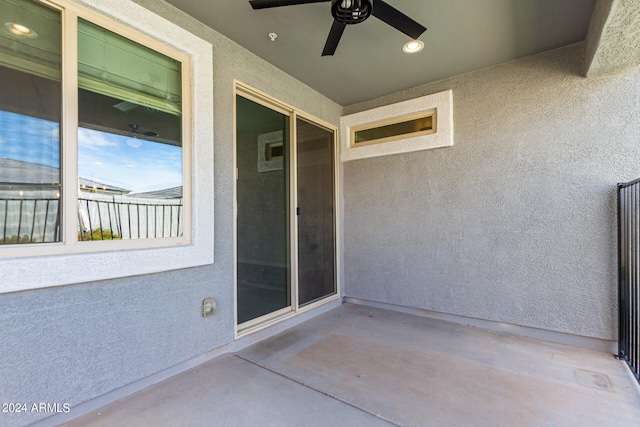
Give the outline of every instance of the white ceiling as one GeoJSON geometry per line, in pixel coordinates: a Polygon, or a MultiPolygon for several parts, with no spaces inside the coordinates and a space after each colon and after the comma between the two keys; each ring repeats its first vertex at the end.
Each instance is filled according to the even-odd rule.
{"type": "Polygon", "coordinates": [[[320,56],[333,21],[330,11],[330,2],[307,4],[259,10],[253,10],[247,0],[166,0],[171,4],[191,15],[339,104],[346,106],[424,84],[584,40],[595,0],[386,0],[387,3],[428,28],[420,38],[425,44],[424,51],[408,56],[400,50],[409,37],[372,16],[363,23],[347,27],[334,56],[320,56]],[[279,35],[273,43],[268,36],[271,31],[279,35]]]}

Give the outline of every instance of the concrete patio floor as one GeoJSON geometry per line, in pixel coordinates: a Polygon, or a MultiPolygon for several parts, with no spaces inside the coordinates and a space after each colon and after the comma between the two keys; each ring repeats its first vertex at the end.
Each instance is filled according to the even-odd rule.
{"type": "Polygon", "coordinates": [[[640,420],[640,389],[624,364],[610,354],[386,310],[344,303],[338,308],[234,354],[227,354],[65,424],[71,426],[432,426],[633,426],[640,420]]]}

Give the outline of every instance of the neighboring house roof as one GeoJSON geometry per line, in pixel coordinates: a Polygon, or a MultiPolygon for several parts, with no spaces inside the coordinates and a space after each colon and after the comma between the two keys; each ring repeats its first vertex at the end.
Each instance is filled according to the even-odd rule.
{"type": "MultiPolygon", "coordinates": [[[[20,184],[30,187],[59,186],[60,180],[60,172],[59,168],[7,158],[0,158],[0,185],[10,185],[20,184]]],[[[113,193],[128,194],[131,190],[87,179],[80,177],[79,184],[90,191],[94,189],[99,192],[108,192],[113,193]]]]}
{"type": "Polygon", "coordinates": [[[0,184],[17,184],[58,185],[60,181],[60,172],[59,168],[11,159],[5,158],[0,158],[0,184]]]}
{"type": "Polygon", "coordinates": [[[166,199],[178,199],[183,197],[183,186],[178,186],[176,187],[168,188],[159,190],[139,193],[131,193],[126,196],[133,197],[145,198],[166,199]]]}
{"type": "Polygon", "coordinates": [[[79,179],[79,183],[81,190],[85,189],[89,191],[93,190],[95,187],[95,191],[100,192],[104,192],[124,194],[128,194],[131,190],[111,185],[98,182],[80,177],[79,179]]]}

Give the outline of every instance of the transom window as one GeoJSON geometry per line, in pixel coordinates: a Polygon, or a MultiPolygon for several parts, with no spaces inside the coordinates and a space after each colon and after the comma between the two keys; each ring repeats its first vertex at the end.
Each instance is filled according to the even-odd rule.
{"type": "Polygon", "coordinates": [[[361,146],[371,144],[381,143],[432,134],[436,132],[436,109],[429,110],[366,124],[367,125],[356,126],[351,129],[352,133],[351,141],[353,146],[361,146]]]}

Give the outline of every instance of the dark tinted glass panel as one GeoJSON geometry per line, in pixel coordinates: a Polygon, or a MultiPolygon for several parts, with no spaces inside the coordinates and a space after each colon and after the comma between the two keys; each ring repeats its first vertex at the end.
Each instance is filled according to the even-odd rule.
{"type": "Polygon", "coordinates": [[[298,202],[299,209],[298,222],[298,281],[299,303],[302,306],[332,294],[336,293],[335,268],[335,233],[333,132],[332,132],[301,119],[297,119],[297,154],[298,202]]]}
{"type": "Polygon", "coordinates": [[[236,96],[237,160],[238,173],[237,190],[237,312],[239,324],[287,307],[291,305],[290,286],[289,220],[288,213],[289,176],[288,171],[288,117],[241,96],[236,96]]]}
{"type": "Polygon", "coordinates": [[[433,116],[428,116],[419,118],[367,129],[360,130],[355,132],[355,144],[360,143],[373,141],[381,139],[396,137],[414,133],[428,131],[433,129],[433,116]]]}

